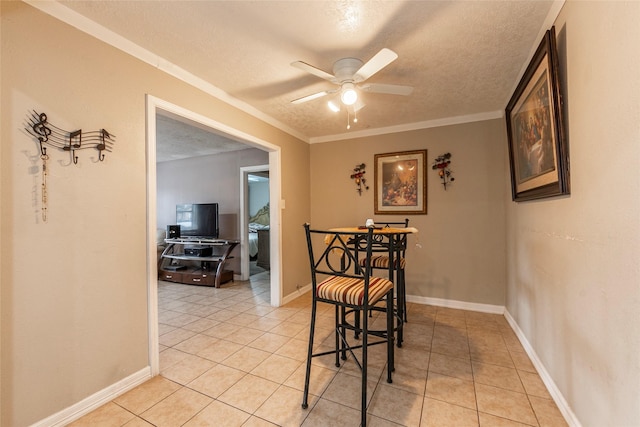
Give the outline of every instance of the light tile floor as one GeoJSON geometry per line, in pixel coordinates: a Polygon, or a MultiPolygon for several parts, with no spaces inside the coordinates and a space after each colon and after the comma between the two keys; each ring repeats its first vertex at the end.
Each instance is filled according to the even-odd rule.
{"type": "MultiPolygon", "coordinates": [[[[350,359],[336,369],[331,356],[313,359],[310,403],[307,411],[301,408],[310,311],[310,294],[305,294],[279,309],[269,305],[269,276],[267,272],[252,277],[250,281],[225,284],[219,289],[158,282],[161,374],[77,420],[71,426],[157,426],[161,427],[232,426],[359,426],[359,371],[350,359]]],[[[369,362],[369,390],[368,425],[374,427],[391,426],[454,427],[477,426],[563,426],[567,425],[517,338],[503,316],[409,303],[404,346],[396,351],[396,368],[391,385],[386,382],[384,345],[371,347],[369,362]]],[[[332,341],[332,309],[320,310],[315,343],[326,348],[332,341]]]]}

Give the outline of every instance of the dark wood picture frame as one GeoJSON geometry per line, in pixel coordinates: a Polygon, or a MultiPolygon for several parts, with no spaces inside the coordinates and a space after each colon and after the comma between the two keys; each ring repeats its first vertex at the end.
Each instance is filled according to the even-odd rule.
{"type": "Polygon", "coordinates": [[[506,108],[506,116],[513,201],[518,202],[570,194],[568,146],[565,135],[558,70],[558,56],[556,46],[555,30],[553,26],[545,35],[517,87],[506,108]]]}
{"type": "Polygon", "coordinates": [[[374,214],[399,214],[406,215],[427,213],[427,183],[426,164],[427,150],[410,151],[379,154],[374,155],[374,196],[374,214]]]}

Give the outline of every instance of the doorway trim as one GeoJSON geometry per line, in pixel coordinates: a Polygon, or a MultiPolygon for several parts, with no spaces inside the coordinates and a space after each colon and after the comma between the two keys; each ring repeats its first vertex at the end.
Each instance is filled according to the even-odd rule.
{"type": "Polygon", "coordinates": [[[267,151],[269,156],[270,186],[270,245],[271,267],[270,274],[271,306],[280,306],[282,302],[281,255],[281,233],[280,229],[281,219],[280,201],[281,197],[281,148],[278,146],[180,106],[173,104],[151,95],[146,94],[146,149],[147,169],[146,173],[147,181],[147,260],[148,322],[149,362],[152,376],[158,375],[160,370],[159,355],[158,297],[157,278],[157,252],[156,239],[157,217],[157,181],[156,158],[156,114],[161,111],[170,113],[201,124],[240,140],[248,145],[267,151]]]}
{"type": "MultiPolygon", "coordinates": [[[[248,176],[253,172],[269,172],[269,165],[257,165],[255,166],[240,167],[240,209],[241,251],[241,275],[240,280],[248,280],[250,276],[249,248],[248,229],[248,212],[249,208],[248,199],[248,176]]],[[[269,194],[271,194],[271,179],[269,179],[269,194]]],[[[270,210],[270,222],[271,220],[271,208],[270,210]]]]}

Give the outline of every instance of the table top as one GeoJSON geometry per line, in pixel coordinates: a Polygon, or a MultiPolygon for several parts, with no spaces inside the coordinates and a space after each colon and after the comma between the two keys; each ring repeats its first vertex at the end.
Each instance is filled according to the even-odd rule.
{"type": "MultiPolygon", "coordinates": [[[[413,227],[402,228],[388,227],[374,227],[373,234],[413,234],[418,233],[417,229],[413,227]]],[[[329,229],[329,231],[343,232],[354,233],[367,233],[369,228],[363,227],[339,227],[329,229]]]]}

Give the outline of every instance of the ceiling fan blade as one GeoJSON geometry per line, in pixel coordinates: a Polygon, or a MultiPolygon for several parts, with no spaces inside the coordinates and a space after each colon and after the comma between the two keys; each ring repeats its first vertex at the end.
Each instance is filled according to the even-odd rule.
{"type": "Polygon", "coordinates": [[[305,96],[291,101],[291,103],[295,104],[299,104],[328,95],[329,94],[337,92],[335,91],[323,91],[321,92],[320,92],[305,96]]]}
{"type": "Polygon", "coordinates": [[[387,48],[383,48],[367,62],[355,73],[353,78],[354,82],[362,82],[366,80],[398,58],[398,54],[387,48]]]}
{"type": "Polygon", "coordinates": [[[388,84],[367,83],[358,86],[361,90],[366,92],[387,94],[398,95],[402,95],[406,96],[411,94],[414,88],[410,86],[396,85],[388,84]]]}
{"type": "Polygon", "coordinates": [[[324,71],[302,61],[296,61],[291,63],[292,66],[309,73],[326,80],[334,81],[336,77],[324,71]]]}

